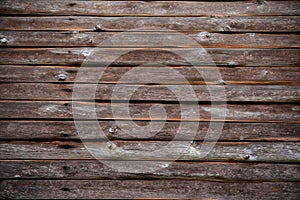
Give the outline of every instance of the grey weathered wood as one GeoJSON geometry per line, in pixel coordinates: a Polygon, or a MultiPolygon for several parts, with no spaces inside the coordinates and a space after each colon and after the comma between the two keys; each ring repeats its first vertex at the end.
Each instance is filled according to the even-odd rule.
{"type": "MultiPolygon", "coordinates": [[[[232,84],[275,84],[296,85],[300,85],[300,68],[296,67],[218,67],[221,76],[225,83],[229,85],[232,84]]],[[[79,69],[78,67],[48,66],[35,66],[13,65],[0,65],[0,82],[4,82],[41,83],[53,82],[56,83],[63,81],[58,80],[58,75],[62,73],[66,75],[66,79],[62,82],[70,83],[74,82],[79,69]]],[[[124,80],[119,80],[125,73],[135,68],[123,66],[121,67],[108,67],[103,74],[98,83],[129,83],[124,80]]],[[[208,73],[211,71],[209,67],[205,67],[175,66],[177,67],[172,67],[185,77],[190,84],[203,84],[205,83],[202,76],[196,71],[198,70],[205,69],[208,73]]],[[[171,74],[161,72],[167,83],[167,79],[170,83],[177,84],[186,84],[177,79],[171,74]]],[[[91,73],[91,74],[95,73],[95,68],[86,67],[88,68],[79,68],[83,71],[88,74],[91,73]]],[[[211,84],[208,80],[205,84],[211,84]]],[[[77,78],[76,82],[81,82],[77,78]]],[[[91,84],[96,82],[90,81],[91,84]]]]}
{"type": "MultiPolygon", "coordinates": [[[[300,112],[299,114],[300,105],[288,104],[279,105],[275,104],[263,105],[250,105],[228,104],[226,108],[226,117],[225,121],[240,122],[299,122],[300,112]]],[[[37,119],[73,119],[72,109],[72,102],[68,101],[7,101],[0,101],[0,118],[17,118],[22,119],[26,118],[37,119]]],[[[96,114],[98,119],[128,119],[128,116],[123,115],[127,104],[121,103],[116,103],[112,104],[108,103],[95,103],[96,114]],[[112,109],[117,110],[120,116],[113,116],[112,109]]],[[[141,104],[137,103],[130,103],[130,119],[135,120],[150,120],[149,113],[149,109],[155,104],[151,103],[145,103],[141,104]]],[[[94,112],[93,107],[94,104],[90,102],[77,102],[73,110],[73,112],[77,110],[77,119],[93,119],[92,113],[94,112]]],[[[215,105],[212,109],[211,105],[204,104],[200,104],[199,107],[200,118],[193,118],[189,117],[187,121],[210,121],[213,110],[221,110],[225,107],[222,105],[215,105]]],[[[159,104],[165,111],[167,115],[166,119],[178,121],[182,120],[181,112],[181,108],[179,104],[159,104]]],[[[185,113],[190,109],[195,109],[195,104],[185,104],[185,113]]],[[[165,120],[165,116],[153,117],[152,120],[165,120]]],[[[214,120],[218,121],[222,119],[216,112],[215,115],[214,120]]]]}
{"type": "Polygon", "coordinates": [[[23,0],[18,0],[12,1],[6,0],[1,2],[0,11],[2,14],[27,15],[67,15],[112,16],[213,16],[234,16],[273,15],[299,15],[299,2],[295,1],[265,1],[261,3],[256,1],[222,2],[195,2],[173,1],[111,1],[83,1],[73,0],[72,2],[64,0],[52,0],[51,2],[44,0],[37,1],[33,0],[21,1],[23,0]]]}
{"type": "MultiPolygon", "coordinates": [[[[90,63],[94,63],[98,66],[102,64],[112,63],[114,65],[138,65],[154,63],[159,63],[165,65],[192,65],[185,59],[171,52],[173,51],[177,51],[178,54],[189,52],[187,48],[174,49],[170,48],[159,48],[147,49],[131,48],[127,49],[117,48],[109,48],[105,49],[106,61],[100,60],[96,53],[91,56],[87,56],[92,52],[93,48],[87,48],[85,48],[14,48],[0,48],[0,64],[10,64],[61,65],[81,65],[83,61],[87,59],[90,63]],[[121,56],[117,59],[115,55],[120,53],[121,56]],[[121,55],[127,52],[127,54],[121,55]]],[[[213,49],[206,49],[214,63],[205,58],[198,60],[195,56],[191,55],[191,59],[195,59],[193,64],[203,66],[211,65],[215,63],[216,65],[247,66],[298,66],[300,62],[300,49],[213,49]]]]}
{"type": "MultiPolygon", "coordinates": [[[[61,47],[74,46],[96,46],[100,43],[108,39],[118,32],[59,32],[30,31],[0,31],[0,38],[6,38],[7,42],[0,44],[2,46],[8,47],[13,46],[34,46],[36,47],[41,46],[56,47],[63,46],[61,47]]],[[[186,35],[192,38],[199,43],[202,47],[209,48],[219,48],[217,47],[226,48],[296,48],[300,47],[300,36],[296,34],[261,34],[257,33],[231,34],[225,34],[202,32],[197,33],[186,33],[186,35]]],[[[154,46],[158,44],[164,44],[167,36],[171,40],[177,41],[178,34],[170,33],[157,33],[147,32],[149,33],[142,32],[138,32],[133,34],[136,41],[143,41],[144,39],[155,41],[154,46]]],[[[128,39],[133,40],[133,35],[130,39],[127,33],[118,37],[118,39],[114,39],[118,44],[119,47],[128,47],[128,39]]],[[[192,47],[192,46],[183,42],[180,46],[183,47],[192,47]]],[[[146,45],[140,44],[140,48],[146,45]]]]}
{"type": "MultiPolygon", "coordinates": [[[[0,121],[0,139],[13,139],[30,140],[43,139],[54,140],[77,139],[95,139],[95,134],[99,138],[103,138],[107,137],[108,139],[129,140],[136,139],[137,135],[128,134],[124,129],[130,124],[126,121],[118,121],[118,127],[114,121],[99,121],[99,124],[105,135],[97,135],[91,127],[91,122],[81,122],[81,125],[85,127],[87,133],[79,137],[73,121],[20,121],[10,120],[8,121],[0,121]],[[117,128],[115,132],[111,133],[109,131],[110,127],[117,128]]],[[[226,140],[249,141],[300,141],[299,128],[300,130],[300,124],[274,123],[225,123],[222,130],[219,140],[226,141],[226,140]]],[[[175,136],[181,140],[185,140],[190,139],[184,136],[186,134],[190,134],[192,130],[186,130],[182,135],[178,135],[177,132],[181,122],[165,122],[164,127],[149,139],[154,140],[172,140],[175,136]]],[[[195,140],[203,140],[208,130],[209,126],[209,122],[200,122],[197,130],[195,134],[195,140]]],[[[148,122],[137,121],[139,125],[147,125],[148,122]]]]}
{"type": "MultiPolygon", "coordinates": [[[[178,97],[171,91],[187,91],[185,90],[191,86],[178,85],[161,85],[157,86],[145,85],[136,86],[128,85],[98,84],[95,99],[98,100],[128,100],[125,95],[133,93],[129,100],[142,101],[178,101],[178,97]],[[112,94],[116,86],[118,89],[120,98],[114,98],[112,94]],[[139,87],[136,91],[132,93],[132,87],[139,87]]],[[[300,86],[235,86],[209,86],[212,91],[217,91],[224,87],[227,101],[254,102],[300,102],[300,86]]],[[[0,89],[0,99],[12,100],[14,99],[21,100],[19,99],[44,100],[72,100],[72,93],[74,85],[72,84],[59,84],[27,83],[26,84],[20,83],[2,83],[0,89]]],[[[216,101],[214,100],[222,101],[222,98],[217,99],[215,98],[212,100],[207,86],[203,85],[199,85],[195,86],[192,86],[192,88],[197,98],[194,100],[203,101],[216,101]]],[[[91,93],[74,100],[92,100],[94,94],[91,93]]],[[[82,89],[86,88],[86,91],[96,86],[89,84],[81,85],[82,89]]]]}
{"type": "MultiPolygon", "coordinates": [[[[156,171],[147,173],[134,173],[118,172],[97,160],[15,160],[2,160],[0,163],[0,177],[3,179],[99,179],[176,179],[194,179],[199,180],[222,181],[226,182],[229,181],[300,181],[300,177],[294,175],[298,174],[299,168],[298,164],[269,164],[257,163],[253,164],[247,163],[204,162],[174,162],[165,168],[161,168],[156,171]]],[[[134,166],[134,161],[131,162],[134,166]]]]}
{"type": "Polygon", "coordinates": [[[285,182],[233,182],[229,183],[188,180],[72,180],[74,181],[66,180],[3,180],[0,184],[1,191],[0,198],[21,198],[38,199],[45,198],[49,199],[58,198],[68,198],[75,199],[82,198],[84,199],[89,198],[93,199],[106,198],[175,198],[212,199],[227,199],[231,200],[250,199],[258,200],[265,199],[280,199],[295,200],[299,195],[299,183],[285,182]]]}
{"type": "Polygon", "coordinates": [[[230,17],[162,17],[158,18],[148,17],[98,17],[80,16],[82,17],[74,16],[52,17],[6,17],[2,16],[0,19],[0,30],[59,30],[94,31],[95,25],[100,25],[102,31],[121,31],[139,28],[151,27],[181,31],[197,31],[220,32],[297,32],[300,30],[300,26],[299,16],[268,16],[230,17]]]}
{"type": "MultiPolygon", "coordinates": [[[[152,152],[155,150],[157,151],[170,143],[167,141],[112,141],[108,144],[105,142],[98,141],[100,142],[90,142],[85,144],[91,149],[93,149],[97,159],[106,160],[135,160],[174,160],[172,159],[195,161],[237,161],[260,162],[300,162],[300,143],[292,142],[218,142],[210,152],[204,157],[200,150],[202,142],[195,143],[191,146],[187,145],[187,142],[175,141],[172,143],[177,146],[173,146],[167,150],[162,150],[158,153],[152,152]],[[248,159],[243,158],[246,155],[250,155],[248,159]]],[[[0,148],[1,152],[0,159],[6,159],[11,160],[18,159],[22,160],[33,159],[92,159],[94,158],[82,143],[65,141],[41,142],[19,141],[14,141],[10,142],[0,142],[0,148]]]]}

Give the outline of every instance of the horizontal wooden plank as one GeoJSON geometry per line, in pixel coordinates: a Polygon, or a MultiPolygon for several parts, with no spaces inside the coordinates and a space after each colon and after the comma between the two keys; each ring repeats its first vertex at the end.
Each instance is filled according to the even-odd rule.
{"type": "Polygon", "coordinates": [[[193,180],[81,180],[83,181],[76,180],[72,181],[68,180],[4,180],[0,182],[0,198],[20,198],[39,199],[43,198],[52,199],[63,199],[67,198],[72,199],[85,198],[117,198],[146,198],[173,198],[222,199],[238,200],[243,199],[252,199],[256,200],[272,198],[273,199],[286,199],[288,200],[297,199],[299,193],[298,188],[300,183],[284,182],[234,182],[230,183],[214,182],[209,182],[193,180]]]}
{"type": "MultiPolygon", "coordinates": [[[[0,44],[2,46],[8,47],[15,46],[29,46],[42,47],[46,46],[51,47],[84,46],[95,46],[118,33],[114,32],[56,32],[48,31],[50,32],[38,31],[0,31],[0,37],[6,39],[6,42],[0,44]]],[[[262,34],[258,33],[230,34],[224,34],[204,32],[197,33],[185,34],[198,42],[202,47],[209,48],[218,48],[220,47],[225,48],[300,48],[300,36],[297,34],[262,34]]],[[[132,38],[127,34],[121,35],[113,40],[117,43],[119,47],[129,47],[128,39],[132,40],[134,36],[136,41],[153,41],[153,46],[160,46],[161,44],[165,44],[166,37],[174,41],[178,41],[178,34],[172,33],[167,33],[137,32],[132,34],[132,38]]],[[[192,47],[192,46],[184,42],[179,45],[182,47],[192,47]]],[[[142,43],[138,46],[142,47],[147,45],[142,43]]]]}
{"type": "Polygon", "coordinates": [[[29,0],[25,1],[19,0],[12,2],[8,0],[5,0],[1,2],[0,11],[3,14],[26,15],[77,15],[100,16],[209,16],[213,15],[218,16],[249,16],[258,15],[299,15],[299,9],[300,3],[296,1],[264,1],[263,3],[254,1],[246,2],[241,1],[233,2],[193,2],[171,1],[121,1],[83,1],[75,0],[71,2],[67,1],[52,0],[51,3],[45,0],[36,1],[34,0],[29,0]]]}
{"type": "MultiPolygon", "coordinates": [[[[5,121],[1,120],[0,123],[0,139],[11,139],[32,140],[43,139],[54,140],[77,139],[95,139],[95,135],[99,138],[103,139],[107,138],[111,140],[134,140],[140,137],[138,135],[133,133],[129,134],[125,131],[128,126],[130,126],[130,122],[124,121],[118,121],[117,125],[115,121],[99,121],[99,124],[105,135],[96,134],[92,127],[92,123],[87,121],[85,122],[81,122],[81,126],[86,129],[86,134],[81,134],[79,137],[73,121],[17,121],[13,120],[5,121]],[[113,132],[108,130],[113,127],[113,132]]],[[[224,123],[224,125],[219,140],[226,141],[226,140],[249,141],[300,141],[299,128],[300,130],[300,124],[276,123],[224,123]]],[[[193,130],[185,129],[180,135],[176,134],[181,122],[166,122],[162,124],[164,122],[156,122],[161,125],[162,129],[160,130],[150,138],[147,140],[176,140],[174,137],[181,140],[188,140],[190,139],[184,136],[192,133],[195,134],[194,140],[204,140],[205,135],[207,134],[210,123],[208,122],[200,122],[196,132],[192,132],[193,130]]],[[[149,122],[137,121],[140,126],[146,126],[149,122]]]]}
{"type": "Polygon", "coordinates": [[[73,113],[76,113],[76,119],[93,119],[94,107],[98,119],[112,119],[116,120],[120,119],[143,120],[167,120],[202,121],[211,121],[211,115],[214,114],[213,120],[218,121],[222,121],[223,116],[222,112],[226,110],[226,117],[225,121],[254,122],[299,122],[300,112],[299,114],[300,105],[288,104],[278,105],[274,104],[262,105],[250,105],[228,104],[226,108],[222,105],[215,105],[212,107],[211,105],[203,104],[199,105],[199,109],[200,117],[194,118],[196,106],[199,103],[193,104],[155,104],[161,111],[163,108],[168,116],[159,115],[159,117],[153,115],[150,119],[149,112],[150,108],[154,105],[153,103],[142,103],[144,104],[134,103],[130,103],[130,116],[126,115],[126,103],[116,103],[112,104],[108,103],[98,103],[94,104],[89,102],[78,102],[72,107],[72,102],[68,101],[15,101],[0,101],[0,118],[17,118],[22,119],[26,118],[35,119],[73,119],[73,113]],[[112,114],[112,110],[118,112],[118,116],[112,114]],[[183,109],[184,115],[180,114],[183,109]]]}
{"type": "Polygon", "coordinates": [[[103,31],[121,31],[140,28],[149,27],[160,28],[163,32],[166,29],[181,31],[196,31],[219,32],[299,32],[300,28],[300,21],[298,16],[271,16],[231,17],[153,17],[94,17],[84,16],[78,17],[74,16],[52,17],[6,17],[2,16],[0,19],[0,30],[61,30],[94,31],[95,26],[99,24],[99,29],[103,31]]]}
{"type": "Polygon", "coordinates": [[[97,100],[121,100],[144,101],[178,101],[178,98],[174,91],[186,91],[191,88],[197,97],[194,99],[187,99],[187,101],[220,101],[224,100],[222,97],[218,98],[211,98],[209,90],[214,91],[219,91],[224,88],[227,101],[254,102],[300,102],[300,86],[249,86],[245,85],[241,86],[213,86],[199,85],[190,86],[188,85],[133,85],[97,84],[99,85],[91,84],[86,84],[80,85],[81,91],[85,90],[88,91],[92,88],[96,87],[97,89],[95,94],[91,93],[80,97],[81,98],[72,98],[74,84],[57,84],[35,83],[2,83],[0,89],[0,99],[13,100],[13,99],[24,100],[86,100],[96,99],[97,100]],[[117,99],[113,94],[114,90],[119,94],[117,99]],[[127,94],[132,94],[130,98],[126,98],[127,94]]]}
{"type": "MultiPolygon", "coordinates": [[[[181,179],[190,179],[216,181],[291,181],[300,181],[300,177],[294,175],[298,173],[299,167],[297,164],[287,164],[239,163],[211,162],[174,162],[165,168],[161,168],[156,171],[147,173],[135,173],[117,172],[108,166],[96,160],[1,160],[0,165],[1,170],[0,175],[1,179],[99,179],[181,179]]],[[[130,163],[134,166],[134,160],[130,163]]]]}
{"type": "MultiPolygon", "coordinates": [[[[11,64],[60,65],[81,65],[84,60],[88,59],[89,63],[93,63],[98,65],[110,63],[114,65],[138,65],[154,63],[159,63],[163,65],[191,65],[186,59],[179,56],[194,49],[184,48],[175,49],[169,48],[158,48],[148,49],[130,48],[128,49],[108,48],[104,50],[107,55],[105,60],[99,60],[99,56],[95,53],[91,55],[93,48],[21,48],[0,48],[0,64],[11,64]],[[116,55],[123,55],[121,56],[116,58],[116,55]]],[[[300,62],[300,49],[213,49],[206,49],[211,58],[216,65],[227,65],[236,66],[240,65],[245,66],[299,66],[300,62]]],[[[199,58],[190,54],[190,59],[194,59],[194,65],[205,66],[213,64],[211,60],[206,57],[199,58]]],[[[195,53],[195,48],[193,52],[195,53]]]]}
{"type": "Polygon", "coordinates": [[[46,142],[13,141],[11,142],[0,142],[0,148],[1,152],[0,159],[12,160],[17,159],[25,160],[30,159],[93,159],[95,158],[103,160],[131,160],[135,161],[148,160],[171,160],[175,159],[182,160],[205,161],[238,161],[261,162],[300,162],[300,143],[292,142],[218,142],[208,154],[204,157],[200,150],[202,142],[194,142],[192,146],[185,144],[189,141],[173,141],[171,146],[166,149],[161,149],[170,143],[169,141],[131,141],[89,142],[84,144],[77,142],[64,142],[60,141],[46,142]],[[87,147],[93,152],[94,157],[86,148],[87,147]],[[244,157],[245,155],[249,156],[246,160],[244,157]]]}
{"type": "MultiPolygon", "coordinates": [[[[300,67],[217,67],[223,80],[226,85],[235,84],[277,84],[300,85],[300,67]]],[[[52,82],[57,83],[62,81],[58,79],[58,74],[66,74],[66,79],[62,82],[70,83],[74,83],[79,67],[47,66],[0,65],[0,82],[8,82],[37,83],[35,82],[43,83],[52,82]]],[[[135,68],[133,67],[128,67],[125,66],[121,67],[107,67],[98,83],[129,83],[125,80],[120,80],[121,77],[127,72],[135,68]]],[[[197,71],[202,69],[209,73],[213,72],[214,70],[207,67],[198,67],[183,66],[179,67],[172,67],[183,75],[190,84],[203,84],[205,83],[202,76],[197,71]]],[[[186,84],[175,78],[173,74],[161,72],[161,73],[165,78],[166,83],[181,84],[186,84]]],[[[87,74],[94,74],[97,69],[88,67],[86,68],[79,68],[87,74]]],[[[77,78],[76,82],[81,82],[77,78]]],[[[90,81],[91,84],[96,82],[90,81]]],[[[209,84],[208,80],[206,84],[209,84]]]]}

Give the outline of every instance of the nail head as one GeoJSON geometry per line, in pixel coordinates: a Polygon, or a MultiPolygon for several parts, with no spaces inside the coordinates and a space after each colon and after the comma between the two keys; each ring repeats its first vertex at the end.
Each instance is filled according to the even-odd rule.
{"type": "Polygon", "coordinates": [[[116,145],[115,144],[111,142],[107,142],[107,144],[106,145],[108,149],[115,149],[116,147],[116,145]]]}
{"type": "Polygon", "coordinates": [[[93,28],[97,31],[102,30],[102,29],[101,25],[97,25],[93,28]]]}
{"type": "Polygon", "coordinates": [[[226,32],[230,32],[231,30],[230,26],[226,26],[222,29],[226,32]]]}
{"type": "Polygon", "coordinates": [[[225,81],[223,80],[219,80],[218,83],[220,85],[225,85],[225,81]]]}
{"type": "Polygon", "coordinates": [[[115,134],[116,132],[116,128],[110,127],[108,131],[110,132],[108,133],[115,134]]]}
{"type": "Polygon", "coordinates": [[[1,38],[0,42],[1,40],[1,44],[2,42],[3,44],[7,43],[7,39],[5,38],[1,38]]]}
{"type": "Polygon", "coordinates": [[[66,79],[66,75],[64,74],[59,74],[58,77],[59,80],[65,80],[66,79]]]}

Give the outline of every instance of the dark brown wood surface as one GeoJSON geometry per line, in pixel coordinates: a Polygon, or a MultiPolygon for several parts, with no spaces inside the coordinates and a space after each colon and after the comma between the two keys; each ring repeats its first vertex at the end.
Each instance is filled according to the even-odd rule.
{"type": "MultiPolygon", "coordinates": [[[[4,47],[28,46],[40,47],[49,46],[47,47],[86,46],[96,46],[117,33],[118,32],[78,32],[74,31],[54,32],[32,31],[0,31],[0,37],[8,39],[6,43],[1,43],[0,45],[4,47]]],[[[210,48],[219,48],[217,47],[226,48],[298,48],[300,45],[300,36],[297,34],[264,34],[258,33],[226,34],[203,32],[199,32],[197,33],[187,33],[186,35],[192,38],[203,47],[210,48]]],[[[165,41],[166,35],[170,39],[176,40],[178,33],[166,33],[138,32],[133,34],[136,40],[149,39],[155,39],[155,45],[165,41]]],[[[126,35],[115,39],[120,47],[127,47],[127,41],[130,35],[126,35]]],[[[182,42],[181,47],[192,47],[192,46],[182,42]]],[[[193,45],[196,47],[200,45],[193,45]]],[[[139,46],[143,48],[143,45],[139,46]]]]}
{"type": "MultiPolygon", "coordinates": [[[[118,172],[97,160],[3,160],[0,164],[1,169],[0,176],[7,179],[47,179],[51,178],[60,179],[133,179],[141,179],[145,178],[150,179],[161,179],[162,177],[168,179],[204,180],[225,182],[229,179],[235,181],[267,181],[271,182],[280,181],[286,181],[293,182],[300,181],[299,176],[295,176],[299,170],[299,166],[295,164],[251,163],[221,162],[174,162],[166,168],[162,168],[150,174],[145,174],[118,172]]],[[[134,165],[134,160],[130,162],[134,165]]]]}
{"type": "Polygon", "coordinates": [[[3,0],[0,7],[0,11],[6,14],[23,15],[67,15],[112,16],[213,16],[246,16],[289,15],[299,15],[299,2],[295,1],[268,1],[264,2],[248,1],[239,1],[234,3],[228,2],[212,2],[208,3],[204,2],[167,1],[98,1],[84,1],[74,0],[70,2],[66,0],[53,0],[50,2],[46,0],[34,1],[36,0],[28,0],[25,2],[21,0],[15,0],[13,5],[9,0],[3,0]]]}
{"type": "MultiPolygon", "coordinates": [[[[0,123],[0,139],[5,140],[14,140],[18,139],[25,140],[36,140],[40,139],[47,140],[77,140],[81,138],[84,139],[95,139],[95,133],[91,127],[91,122],[81,122],[81,125],[86,127],[86,134],[79,136],[76,129],[73,121],[53,121],[45,120],[47,121],[13,120],[2,120],[0,123]]],[[[223,129],[219,141],[300,141],[299,132],[300,124],[286,123],[224,123],[223,129]]],[[[116,122],[114,121],[99,121],[99,124],[105,134],[106,135],[98,135],[98,138],[104,138],[106,137],[112,140],[133,140],[137,138],[123,130],[130,123],[126,121],[118,121],[118,128],[112,134],[108,129],[117,127],[116,122]]],[[[177,130],[180,125],[180,122],[165,122],[164,127],[148,140],[173,140],[175,135],[179,140],[189,140],[185,137],[177,134],[177,130]]],[[[195,140],[203,140],[209,128],[209,122],[200,122],[197,132],[195,134],[195,140]]],[[[138,121],[139,125],[147,125],[148,122],[138,121]]],[[[185,130],[185,133],[191,133],[191,130],[185,130]]]]}
{"type": "MultiPolygon", "coordinates": [[[[245,86],[247,85],[239,86],[209,86],[209,88],[205,85],[198,86],[193,86],[192,88],[196,96],[194,100],[190,99],[190,101],[222,101],[223,97],[217,98],[212,98],[210,94],[209,89],[213,91],[217,91],[224,87],[225,89],[226,101],[231,102],[231,101],[250,102],[296,102],[300,101],[300,86],[245,86]]],[[[134,85],[138,89],[132,93],[132,85],[98,84],[94,100],[103,100],[107,101],[112,100],[127,100],[126,94],[132,94],[129,100],[136,101],[177,101],[180,99],[171,91],[185,90],[191,86],[177,85],[162,85],[156,86],[146,85],[134,85]],[[116,86],[119,92],[120,98],[113,98],[112,94],[116,86]]],[[[74,84],[58,84],[28,83],[24,84],[20,83],[2,83],[0,89],[0,99],[10,100],[14,99],[21,100],[72,100],[72,95],[74,84]]],[[[92,100],[94,94],[91,93],[74,99],[73,100],[92,100]]],[[[88,90],[96,85],[90,84],[79,85],[84,90],[90,91],[88,90]]]]}
{"type": "MultiPolygon", "coordinates": [[[[192,121],[211,121],[211,115],[215,110],[226,111],[226,116],[225,121],[232,122],[290,122],[299,123],[300,112],[299,114],[300,105],[294,104],[285,104],[281,105],[273,104],[228,104],[225,108],[222,104],[212,106],[209,104],[202,104],[197,102],[192,104],[159,104],[161,109],[165,109],[167,116],[156,117],[152,117],[152,120],[167,120],[178,121],[182,120],[181,111],[181,106],[183,106],[184,112],[192,112],[196,105],[199,109],[200,117],[196,118],[187,117],[187,113],[185,115],[185,120],[192,121]]],[[[72,101],[11,101],[7,100],[0,102],[0,118],[5,119],[73,119],[72,106],[72,101]]],[[[124,115],[114,116],[112,113],[112,109],[120,111],[126,109],[125,103],[95,103],[96,114],[98,119],[117,119],[125,120],[129,117],[124,115]]],[[[130,103],[130,118],[133,120],[151,120],[148,111],[155,103],[130,103]]],[[[90,120],[94,118],[92,114],[94,103],[88,102],[76,102],[73,112],[77,111],[77,118],[90,120]]],[[[216,121],[223,120],[221,115],[217,115],[212,119],[216,121]]]]}
{"type": "MultiPolygon", "coordinates": [[[[300,101],[300,86],[245,86],[247,85],[239,86],[211,86],[208,88],[205,84],[200,86],[193,86],[192,88],[195,93],[196,97],[193,101],[222,101],[224,98],[212,98],[210,95],[209,89],[213,91],[218,91],[218,89],[225,88],[226,101],[231,102],[231,101],[250,102],[296,102],[300,101]]],[[[185,90],[190,86],[178,85],[162,85],[156,86],[146,85],[137,85],[138,89],[132,93],[132,85],[98,84],[95,96],[95,100],[103,100],[107,101],[112,100],[127,100],[126,94],[132,94],[129,100],[136,101],[179,101],[178,97],[171,91],[181,90],[185,90]],[[113,98],[112,94],[116,86],[119,92],[120,98],[113,98]],[[122,93],[124,97],[122,99],[122,93]]],[[[73,84],[58,84],[28,83],[24,84],[18,83],[2,83],[0,90],[0,99],[5,100],[17,99],[18,100],[72,100],[73,84]]],[[[93,93],[77,98],[73,98],[73,100],[93,100],[93,93]]],[[[80,86],[84,90],[88,90],[96,85],[85,84],[80,86]]]]}
{"type": "Polygon", "coordinates": [[[185,1],[156,1],[40,0],[1,0],[0,9],[0,199],[96,198],[168,199],[258,199],[298,199],[300,195],[300,104],[300,2],[295,0],[185,1]],[[121,172],[106,165],[95,158],[117,163],[124,159],[128,165],[140,160],[147,164],[156,161],[177,160],[152,172],[121,172]],[[137,74],[126,80],[121,78],[128,72],[147,62],[164,64],[183,75],[188,81],[184,81],[153,64],[152,68],[165,81],[158,84],[154,81],[143,84],[149,74],[137,74]],[[105,60],[114,61],[105,71],[99,80],[98,76],[97,65],[84,68],[79,66],[89,58],[95,64],[104,64],[97,57],[91,58],[92,51],[96,46],[123,31],[138,28],[147,28],[132,31],[114,40],[114,45],[106,43],[103,47],[106,52],[105,60]],[[226,115],[222,131],[218,129],[219,140],[207,156],[201,155],[201,148],[215,143],[207,134],[211,124],[211,115],[215,112],[214,125],[220,125],[224,121],[219,117],[226,102],[226,115]],[[215,64],[198,57],[193,66],[174,52],[184,52],[202,47],[209,53],[215,64]],[[149,138],[141,137],[143,130],[137,132],[127,131],[132,119],[138,125],[147,127],[152,121],[163,127],[149,138]],[[93,126],[92,116],[93,94],[88,87],[97,83],[96,97],[96,113],[102,133],[98,133],[93,126]],[[195,99],[186,98],[180,106],[172,90],[185,91],[190,84],[196,95],[195,99]],[[136,86],[140,87],[130,98],[130,115],[114,116],[111,109],[124,112],[126,96],[136,86]],[[227,102],[220,98],[214,99],[218,105],[212,106],[208,87],[212,89],[224,88],[227,102]],[[72,109],[72,98],[75,82],[85,89],[85,94],[75,101],[72,109]],[[163,116],[152,116],[149,112],[152,105],[158,105],[167,112],[166,123],[163,116]],[[85,132],[78,134],[73,117],[76,110],[80,115],[79,121],[85,132]],[[187,124],[199,123],[195,130],[185,128],[182,133],[177,134],[183,120],[187,124]],[[112,94],[117,82],[122,95],[111,104],[112,94]],[[168,151],[161,150],[173,140],[176,146],[168,151]],[[131,51],[116,60],[113,54],[125,51],[131,51]],[[188,108],[185,119],[181,118],[181,106],[188,108]],[[182,35],[193,40],[193,44],[180,40],[182,35]],[[194,118],[195,106],[198,102],[200,115],[194,118]],[[78,79],[79,71],[91,79],[78,79]],[[95,152],[98,148],[97,157],[93,156],[87,148],[95,152]],[[207,73],[206,82],[199,71],[207,73]],[[216,78],[216,70],[221,74],[216,78]],[[156,155],[153,150],[160,150],[156,155]]]}
{"type": "MultiPolygon", "coordinates": [[[[300,85],[300,67],[217,67],[225,84],[231,85],[232,84],[239,85],[250,84],[255,85],[259,84],[270,85],[300,85]]],[[[79,68],[73,66],[37,66],[15,65],[0,65],[1,69],[0,82],[39,83],[71,83],[75,82],[80,83],[80,79],[76,79],[79,68]],[[65,74],[66,78],[63,82],[57,78],[59,74],[65,74]]],[[[215,71],[209,67],[174,66],[173,68],[183,75],[190,84],[219,84],[217,83],[208,81],[204,82],[203,78],[197,70],[206,69],[204,70],[208,73],[215,71]]],[[[124,66],[120,67],[107,67],[101,78],[98,82],[101,83],[129,83],[125,80],[120,80],[121,77],[127,72],[135,68],[133,67],[124,66]]],[[[177,79],[171,74],[166,73],[162,70],[161,75],[165,77],[165,82],[172,84],[187,84],[177,79]]],[[[97,68],[85,67],[87,68],[80,68],[85,73],[92,74],[96,72],[97,68]]],[[[87,83],[98,83],[91,80],[87,83]]]]}
{"type": "Polygon", "coordinates": [[[118,161],[125,160],[132,160],[136,161],[145,160],[168,160],[172,161],[174,159],[182,160],[205,161],[236,161],[259,162],[293,162],[298,163],[300,160],[300,144],[293,142],[218,142],[210,153],[204,157],[200,149],[203,142],[196,142],[187,149],[183,142],[177,141],[173,142],[174,146],[172,150],[168,151],[163,150],[158,154],[153,153],[152,151],[162,148],[170,142],[168,141],[135,141],[91,142],[84,144],[90,148],[99,149],[101,146],[101,152],[99,151],[92,155],[85,147],[82,143],[66,141],[36,142],[20,141],[11,141],[9,142],[0,142],[0,149],[2,153],[0,159],[19,159],[23,160],[32,159],[91,159],[95,158],[103,160],[114,160],[118,161]],[[249,155],[249,158],[245,159],[244,155],[249,155]],[[109,146],[113,143],[112,148],[109,146]]]}
{"type": "MultiPolygon", "coordinates": [[[[207,52],[213,60],[213,63],[208,59],[195,60],[193,64],[203,66],[211,65],[240,66],[298,66],[300,61],[300,50],[296,49],[213,49],[206,49],[207,52]]],[[[43,64],[50,65],[81,65],[82,63],[91,52],[93,48],[2,48],[0,51],[0,64],[10,64],[39,65],[43,64]]],[[[88,62],[100,65],[109,62],[113,65],[138,65],[147,64],[150,62],[157,62],[164,65],[192,65],[183,58],[171,52],[173,51],[184,52],[188,51],[184,48],[175,50],[171,48],[161,48],[145,49],[135,48],[127,49],[107,48],[105,51],[107,58],[106,62],[100,60],[96,55],[88,57],[88,62]],[[114,55],[119,51],[121,55],[117,60],[114,55]],[[127,51],[131,51],[123,56],[122,54],[127,51]]]]}
{"type": "Polygon", "coordinates": [[[10,17],[2,16],[0,19],[0,30],[27,30],[70,31],[95,31],[95,26],[100,25],[102,31],[125,31],[125,30],[149,27],[160,28],[164,31],[163,29],[168,29],[180,31],[199,32],[197,31],[216,32],[261,32],[268,33],[266,32],[279,33],[295,33],[300,30],[299,25],[300,25],[299,16],[267,16],[263,17],[259,16],[239,17],[231,16],[233,17],[103,17],[77,16],[29,17],[10,17]]]}
{"type": "Polygon", "coordinates": [[[229,183],[190,180],[105,180],[21,180],[4,180],[0,186],[2,191],[0,198],[68,198],[72,199],[77,198],[89,198],[93,199],[100,198],[115,198],[116,196],[120,198],[155,198],[159,199],[164,198],[185,198],[210,199],[214,198],[221,199],[234,199],[238,200],[243,199],[267,199],[271,197],[274,199],[297,199],[299,194],[297,188],[299,187],[299,183],[284,182],[234,182],[229,183]]]}

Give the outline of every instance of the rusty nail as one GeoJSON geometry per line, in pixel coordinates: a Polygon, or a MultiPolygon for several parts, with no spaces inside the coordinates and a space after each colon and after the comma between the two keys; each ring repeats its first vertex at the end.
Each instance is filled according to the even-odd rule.
{"type": "Polygon", "coordinates": [[[102,30],[102,29],[101,25],[96,25],[94,28],[94,30],[98,31],[102,30]]]}
{"type": "Polygon", "coordinates": [[[65,80],[66,79],[66,75],[64,74],[59,74],[58,76],[58,80],[65,80]]]}
{"type": "Polygon", "coordinates": [[[242,157],[246,160],[250,158],[250,155],[247,154],[242,157]]]}
{"type": "Polygon", "coordinates": [[[2,41],[0,42],[4,44],[7,43],[7,39],[6,38],[2,38],[0,41],[2,41]]]}

